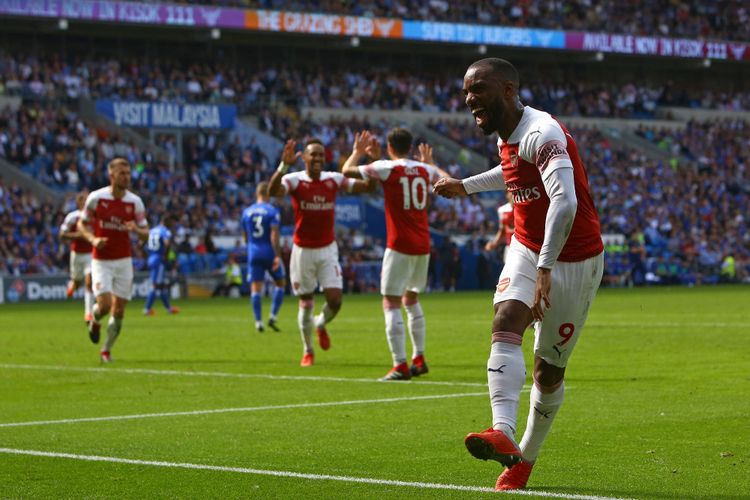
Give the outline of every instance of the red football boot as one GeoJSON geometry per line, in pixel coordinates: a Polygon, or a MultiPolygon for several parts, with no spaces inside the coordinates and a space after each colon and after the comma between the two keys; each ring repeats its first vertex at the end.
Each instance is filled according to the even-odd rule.
{"type": "Polygon", "coordinates": [[[300,363],[301,368],[302,367],[308,367],[313,365],[314,363],[314,354],[312,353],[305,353],[300,363]]]}
{"type": "Polygon", "coordinates": [[[465,441],[465,445],[467,449],[474,457],[484,460],[494,460],[499,462],[506,467],[511,467],[522,460],[522,454],[517,444],[503,432],[490,428],[480,433],[471,433],[466,436],[465,441]]]}
{"type": "Polygon", "coordinates": [[[402,363],[396,366],[395,366],[383,377],[378,380],[383,381],[405,381],[410,380],[412,375],[408,366],[406,363],[402,363]]]}
{"type": "Polygon", "coordinates": [[[495,489],[500,491],[509,490],[516,490],[525,488],[534,464],[523,460],[510,468],[505,470],[498,478],[496,484],[495,489]]]}
{"type": "Polygon", "coordinates": [[[316,330],[318,342],[322,350],[326,350],[330,349],[330,339],[328,335],[327,331],[324,326],[317,326],[316,330]]]}

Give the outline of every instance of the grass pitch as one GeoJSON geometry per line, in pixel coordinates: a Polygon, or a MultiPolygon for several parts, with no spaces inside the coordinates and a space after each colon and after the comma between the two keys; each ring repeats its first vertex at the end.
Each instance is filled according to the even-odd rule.
{"type": "MultiPolygon", "coordinates": [[[[332,350],[317,351],[315,367],[300,369],[301,345],[296,326],[296,301],[288,297],[280,315],[281,333],[255,333],[247,300],[185,301],[178,316],[142,317],[140,302],[131,305],[110,366],[99,366],[98,351],[86,338],[80,303],[0,305],[0,498],[405,498],[488,498],[501,466],[473,459],[462,446],[464,434],[489,427],[490,409],[485,387],[490,338],[491,292],[425,295],[429,375],[406,383],[374,383],[390,366],[379,297],[347,296],[340,316],[330,325],[332,350]]],[[[601,290],[568,368],[566,398],[526,490],[534,497],[583,498],[747,498],[750,493],[750,357],[750,290],[746,287],[601,290]]],[[[528,390],[522,395],[519,437],[525,424],[528,390]]],[[[528,363],[531,357],[531,331],[524,345],[528,363]]]]}

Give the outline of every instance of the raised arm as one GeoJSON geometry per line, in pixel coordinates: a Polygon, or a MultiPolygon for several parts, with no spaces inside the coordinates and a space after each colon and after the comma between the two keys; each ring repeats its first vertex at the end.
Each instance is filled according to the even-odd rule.
{"type": "Polygon", "coordinates": [[[361,157],[367,154],[367,148],[371,146],[373,138],[369,131],[363,131],[359,133],[355,133],[355,137],[352,151],[350,155],[341,167],[341,171],[345,176],[355,178],[362,178],[358,163],[361,157]]]}
{"type": "Polygon", "coordinates": [[[285,144],[283,149],[280,163],[270,180],[269,185],[269,195],[277,197],[283,197],[286,193],[286,187],[282,184],[281,179],[287,172],[291,166],[293,166],[301,155],[301,153],[295,151],[296,143],[293,139],[289,139],[285,144]]]}

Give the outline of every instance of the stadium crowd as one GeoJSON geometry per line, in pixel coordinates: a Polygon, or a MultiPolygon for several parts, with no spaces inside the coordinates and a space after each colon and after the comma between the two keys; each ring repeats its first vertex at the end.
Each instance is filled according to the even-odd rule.
{"type": "MultiPolygon", "coordinates": [[[[396,71],[375,66],[366,70],[307,70],[303,66],[269,66],[252,70],[219,63],[206,64],[140,59],[123,62],[113,59],[90,59],[67,61],[57,55],[46,58],[31,56],[0,56],[0,94],[17,95],[27,99],[76,99],[80,97],[131,100],[185,102],[234,102],[246,111],[258,111],[279,106],[304,107],[328,107],[351,110],[369,109],[450,112],[463,111],[462,79],[439,72],[396,71]]],[[[530,78],[534,83],[521,89],[524,102],[558,115],[633,118],[652,118],[658,106],[679,106],[699,108],[741,110],[750,107],[750,92],[743,89],[732,91],[709,90],[699,85],[680,87],[670,82],[653,85],[588,81],[577,78],[575,83],[561,75],[557,78],[530,78]]]]}
{"type": "Polygon", "coordinates": [[[640,0],[628,2],[609,0],[594,3],[587,0],[577,0],[562,2],[531,0],[512,2],[505,0],[472,0],[458,3],[445,0],[415,1],[368,0],[362,1],[304,0],[284,1],[272,0],[183,0],[182,3],[215,5],[277,10],[331,13],[372,17],[395,17],[406,19],[526,27],[619,33],[655,36],[701,38],[724,40],[750,40],[750,9],[741,2],[730,0],[703,2],[692,0],[640,0]]]}

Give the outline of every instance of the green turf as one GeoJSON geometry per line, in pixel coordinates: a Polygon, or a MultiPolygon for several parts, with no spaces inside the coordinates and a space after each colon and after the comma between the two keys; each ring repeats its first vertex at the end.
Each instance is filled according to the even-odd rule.
{"type": "MultiPolygon", "coordinates": [[[[383,375],[391,363],[383,331],[380,299],[375,296],[345,297],[343,311],[330,328],[333,347],[329,352],[318,351],[315,367],[300,369],[301,346],[296,328],[296,303],[288,298],[281,315],[282,333],[254,333],[246,300],[186,301],[179,316],[142,317],[139,303],[133,303],[113,355],[117,362],[100,370],[55,370],[42,367],[99,368],[97,349],[87,340],[78,303],[0,306],[0,423],[54,420],[141,414],[480,393],[452,398],[234,412],[0,428],[0,448],[4,448],[353,477],[486,487],[493,486],[500,466],[471,458],[462,445],[464,434],[488,427],[491,413],[483,384],[490,337],[491,293],[429,294],[422,299],[427,319],[429,376],[409,383],[324,380],[328,378],[373,379],[383,375]],[[323,380],[171,375],[162,371],[317,376],[323,380]],[[467,385],[431,385],[422,381],[463,382],[467,385]]],[[[750,289],[744,286],[685,289],[601,290],[568,370],[566,399],[529,483],[531,491],[632,498],[747,498],[750,493],[750,289]]],[[[0,453],[0,498],[405,498],[476,498],[492,494],[285,477],[207,470],[191,470],[0,453]]],[[[519,425],[524,426],[529,396],[523,393],[519,425]]],[[[530,359],[530,337],[524,345],[530,359]]]]}

